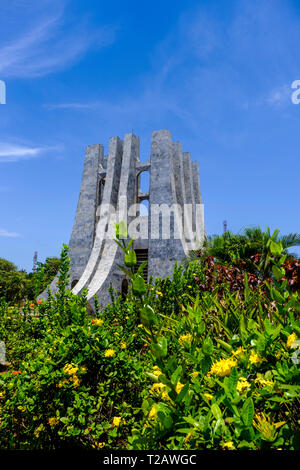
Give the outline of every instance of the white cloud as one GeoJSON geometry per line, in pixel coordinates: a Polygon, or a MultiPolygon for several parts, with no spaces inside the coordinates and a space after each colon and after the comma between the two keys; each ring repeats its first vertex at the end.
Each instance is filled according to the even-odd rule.
{"type": "MultiPolygon", "coordinates": [[[[82,20],[75,23],[66,18],[64,1],[59,3],[55,2],[57,9],[46,0],[43,0],[45,11],[36,11],[38,7],[31,3],[24,19],[24,27],[18,25],[17,31],[22,32],[7,40],[8,35],[0,43],[0,72],[2,77],[36,77],[51,73],[69,66],[80,59],[91,47],[103,47],[113,42],[115,37],[115,28],[106,26],[94,28],[82,20]],[[28,22],[31,11],[34,19],[28,22]]],[[[15,9],[12,15],[17,22],[17,14],[15,9]]],[[[22,14],[22,8],[19,8],[18,15],[22,14]]]]}
{"type": "Polygon", "coordinates": [[[19,235],[21,234],[19,234],[15,232],[10,232],[4,229],[1,229],[0,227],[0,237],[16,238],[21,236],[19,235]]]}
{"type": "Polygon", "coordinates": [[[61,148],[57,146],[49,147],[32,147],[20,145],[10,144],[4,143],[0,143],[0,163],[12,162],[16,162],[22,160],[34,158],[38,156],[42,153],[52,150],[58,150],[61,148]]]}

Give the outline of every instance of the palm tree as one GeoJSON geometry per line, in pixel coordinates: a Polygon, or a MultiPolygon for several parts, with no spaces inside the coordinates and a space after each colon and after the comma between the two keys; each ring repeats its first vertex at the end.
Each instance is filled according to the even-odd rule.
{"type": "MultiPolygon", "coordinates": [[[[212,256],[219,262],[224,263],[235,264],[236,260],[242,260],[246,262],[246,270],[250,272],[259,272],[262,277],[266,278],[270,276],[271,262],[270,264],[268,241],[271,239],[276,242],[281,242],[283,249],[283,254],[285,254],[290,258],[295,258],[296,256],[288,252],[288,249],[295,246],[300,246],[300,234],[295,233],[291,233],[287,235],[280,236],[278,228],[272,235],[268,226],[264,232],[260,227],[245,227],[238,235],[228,231],[221,235],[215,235],[207,237],[200,251],[203,256],[212,256]],[[253,263],[253,258],[257,255],[258,264],[253,263]]],[[[195,259],[195,252],[191,254],[190,259],[195,259]]]]}

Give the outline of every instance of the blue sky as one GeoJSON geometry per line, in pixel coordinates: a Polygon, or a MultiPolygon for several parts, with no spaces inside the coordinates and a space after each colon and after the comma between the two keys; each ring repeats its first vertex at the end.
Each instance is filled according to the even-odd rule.
{"type": "Polygon", "coordinates": [[[282,233],[300,232],[299,183],[299,148],[300,106],[291,103],[291,83],[300,77],[300,3],[296,0],[187,0],[118,1],[110,2],[86,0],[2,0],[0,23],[0,79],[6,82],[8,102],[0,107],[0,256],[11,260],[21,268],[31,270],[34,251],[38,251],[40,262],[47,256],[59,255],[62,243],[68,243],[72,228],[80,186],[85,147],[90,144],[103,143],[107,152],[109,137],[133,131],[141,138],[141,161],[149,158],[151,131],[166,128],[199,163],[207,233],[222,233],[222,222],[226,218],[230,230],[237,232],[244,226],[255,225],[280,229],[282,233]]]}

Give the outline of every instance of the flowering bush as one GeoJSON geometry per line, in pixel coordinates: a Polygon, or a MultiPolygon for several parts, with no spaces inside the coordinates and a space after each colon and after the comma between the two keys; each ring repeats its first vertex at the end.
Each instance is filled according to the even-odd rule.
{"type": "Polygon", "coordinates": [[[116,238],[124,252],[124,270],[131,281],[131,287],[125,300],[114,293],[111,304],[101,311],[95,302],[96,317],[87,316],[86,292],[79,298],[67,290],[69,263],[66,246],[61,253],[58,293],[39,303],[26,304],[21,310],[2,302],[0,308],[0,338],[6,345],[8,368],[0,374],[0,445],[2,449],[53,449],[79,447],[101,449],[285,449],[299,449],[299,367],[297,359],[297,340],[300,336],[299,313],[300,307],[299,292],[292,292],[283,271],[285,261],[279,242],[269,246],[272,263],[273,281],[259,288],[252,288],[246,275],[239,282],[240,289],[235,289],[223,278],[214,289],[203,289],[201,285],[206,279],[205,268],[201,262],[194,261],[185,271],[182,266],[175,266],[172,280],[157,279],[147,286],[141,274],[142,267],[135,273],[133,249],[116,238]]]}

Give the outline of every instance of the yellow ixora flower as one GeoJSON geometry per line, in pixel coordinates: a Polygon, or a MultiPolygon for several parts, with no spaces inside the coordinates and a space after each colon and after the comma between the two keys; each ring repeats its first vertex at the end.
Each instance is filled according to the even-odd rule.
{"type": "Polygon", "coordinates": [[[162,297],[163,296],[162,292],[158,291],[156,291],[156,294],[162,297]]]}
{"type": "Polygon", "coordinates": [[[190,375],[191,377],[195,379],[196,378],[198,377],[199,373],[198,371],[193,371],[190,375]]]}
{"type": "Polygon", "coordinates": [[[71,364],[66,364],[63,369],[64,373],[68,374],[69,375],[73,375],[77,373],[78,369],[78,367],[73,363],[69,363],[71,364]]]}
{"type": "Polygon", "coordinates": [[[245,393],[246,392],[251,388],[251,384],[249,383],[245,377],[240,377],[237,384],[237,387],[236,387],[239,394],[245,393]]]}
{"type": "Polygon", "coordinates": [[[120,344],[121,349],[126,349],[127,347],[127,346],[126,342],[122,341],[120,344]]]}
{"type": "Polygon", "coordinates": [[[271,380],[264,379],[263,377],[257,377],[254,381],[258,386],[265,387],[272,387],[274,386],[274,382],[271,380]]]}
{"type": "Polygon", "coordinates": [[[111,349],[109,349],[105,350],[105,354],[104,352],[105,357],[111,357],[115,354],[115,350],[111,349]]]}
{"type": "Polygon", "coordinates": [[[76,388],[80,385],[80,381],[78,377],[75,375],[74,375],[70,378],[70,382],[74,382],[73,383],[74,388],[76,388]]]}
{"type": "Polygon", "coordinates": [[[92,324],[98,326],[102,326],[104,322],[104,321],[103,319],[99,319],[97,318],[92,320],[92,324]]]}
{"type": "Polygon", "coordinates": [[[48,422],[51,427],[56,426],[58,423],[59,425],[59,419],[56,417],[52,417],[48,419],[48,422]]]}
{"type": "Polygon", "coordinates": [[[203,394],[206,399],[210,401],[211,400],[213,399],[213,395],[209,393],[205,393],[203,394]]]}
{"type": "Polygon", "coordinates": [[[155,383],[154,383],[151,388],[150,393],[153,394],[154,392],[164,390],[166,387],[166,385],[162,383],[157,383],[159,382],[155,383]]]}
{"type": "Polygon", "coordinates": [[[191,343],[193,339],[193,336],[189,333],[185,335],[181,335],[178,340],[181,343],[179,344],[187,343],[191,343]]]}
{"type": "Polygon", "coordinates": [[[121,423],[122,419],[121,417],[114,417],[113,420],[113,425],[117,427],[119,427],[121,423]]]}
{"type": "Polygon", "coordinates": [[[263,359],[258,356],[252,349],[250,354],[249,361],[252,365],[257,365],[262,363],[263,359]]]}
{"type": "Polygon", "coordinates": [[[148,415],[149,420],[150,419],[154,419],[154,421],[157,417],[157,409],[155,405],[153,405],[148,415]]]}
{"type": "Polygon", "coordinates": [[[245,353],[246,351],[246,349],[240,346],[237,350],[232,352],[233,356],[238,357],[245,353]]]}
{"type": "Polygon", "coordinates": [[[153,369],[153,373],[157,376],[162,375],[162,372],[158,366],[154,366],[153,369]]]}
{"type": "Polygon", "coordinates": [[[233,441],[229,441],[222,444],[222,449],[224,449],[231,450],[235,448],[234,445],[233,441]]]}
{"type": "Polygon", "coordinates": [[[287,340],[287,343],[286,344],[288,348],[291,348],[293,344],[297,339],[297,335],[294,333],[290,334],[287,340]]]}
{"type": "Polygon", "coordinates": [[[41,432],[45,430],[45,428],[43,424],[41,424],[35,429],[34,433],[35,437],[37,437],[38,438],[41,432]]]}
{"type": "Polygon", "coordinates": [[[232,358],[227,358],[229,359],[221,359],[212,365],[209,374],[214,374],[218,376],[223,377],[229,375],[233,367],[234,367],[238,364],[237,363],[236,359],[232,358]]]}
{"type": "Polygon", "coordinates": [[[94,441],[96,442],[91,446],[94,448],[101,449],[105,446],[105,442],[98,442],[94,441]]]}
{"type": "Polygon", "coordinates": [[[178,381],[175,389],[177,393],[178,394],[179,394],[184,386],[184,384],[183,384],[179,381],[178,381]]]}

